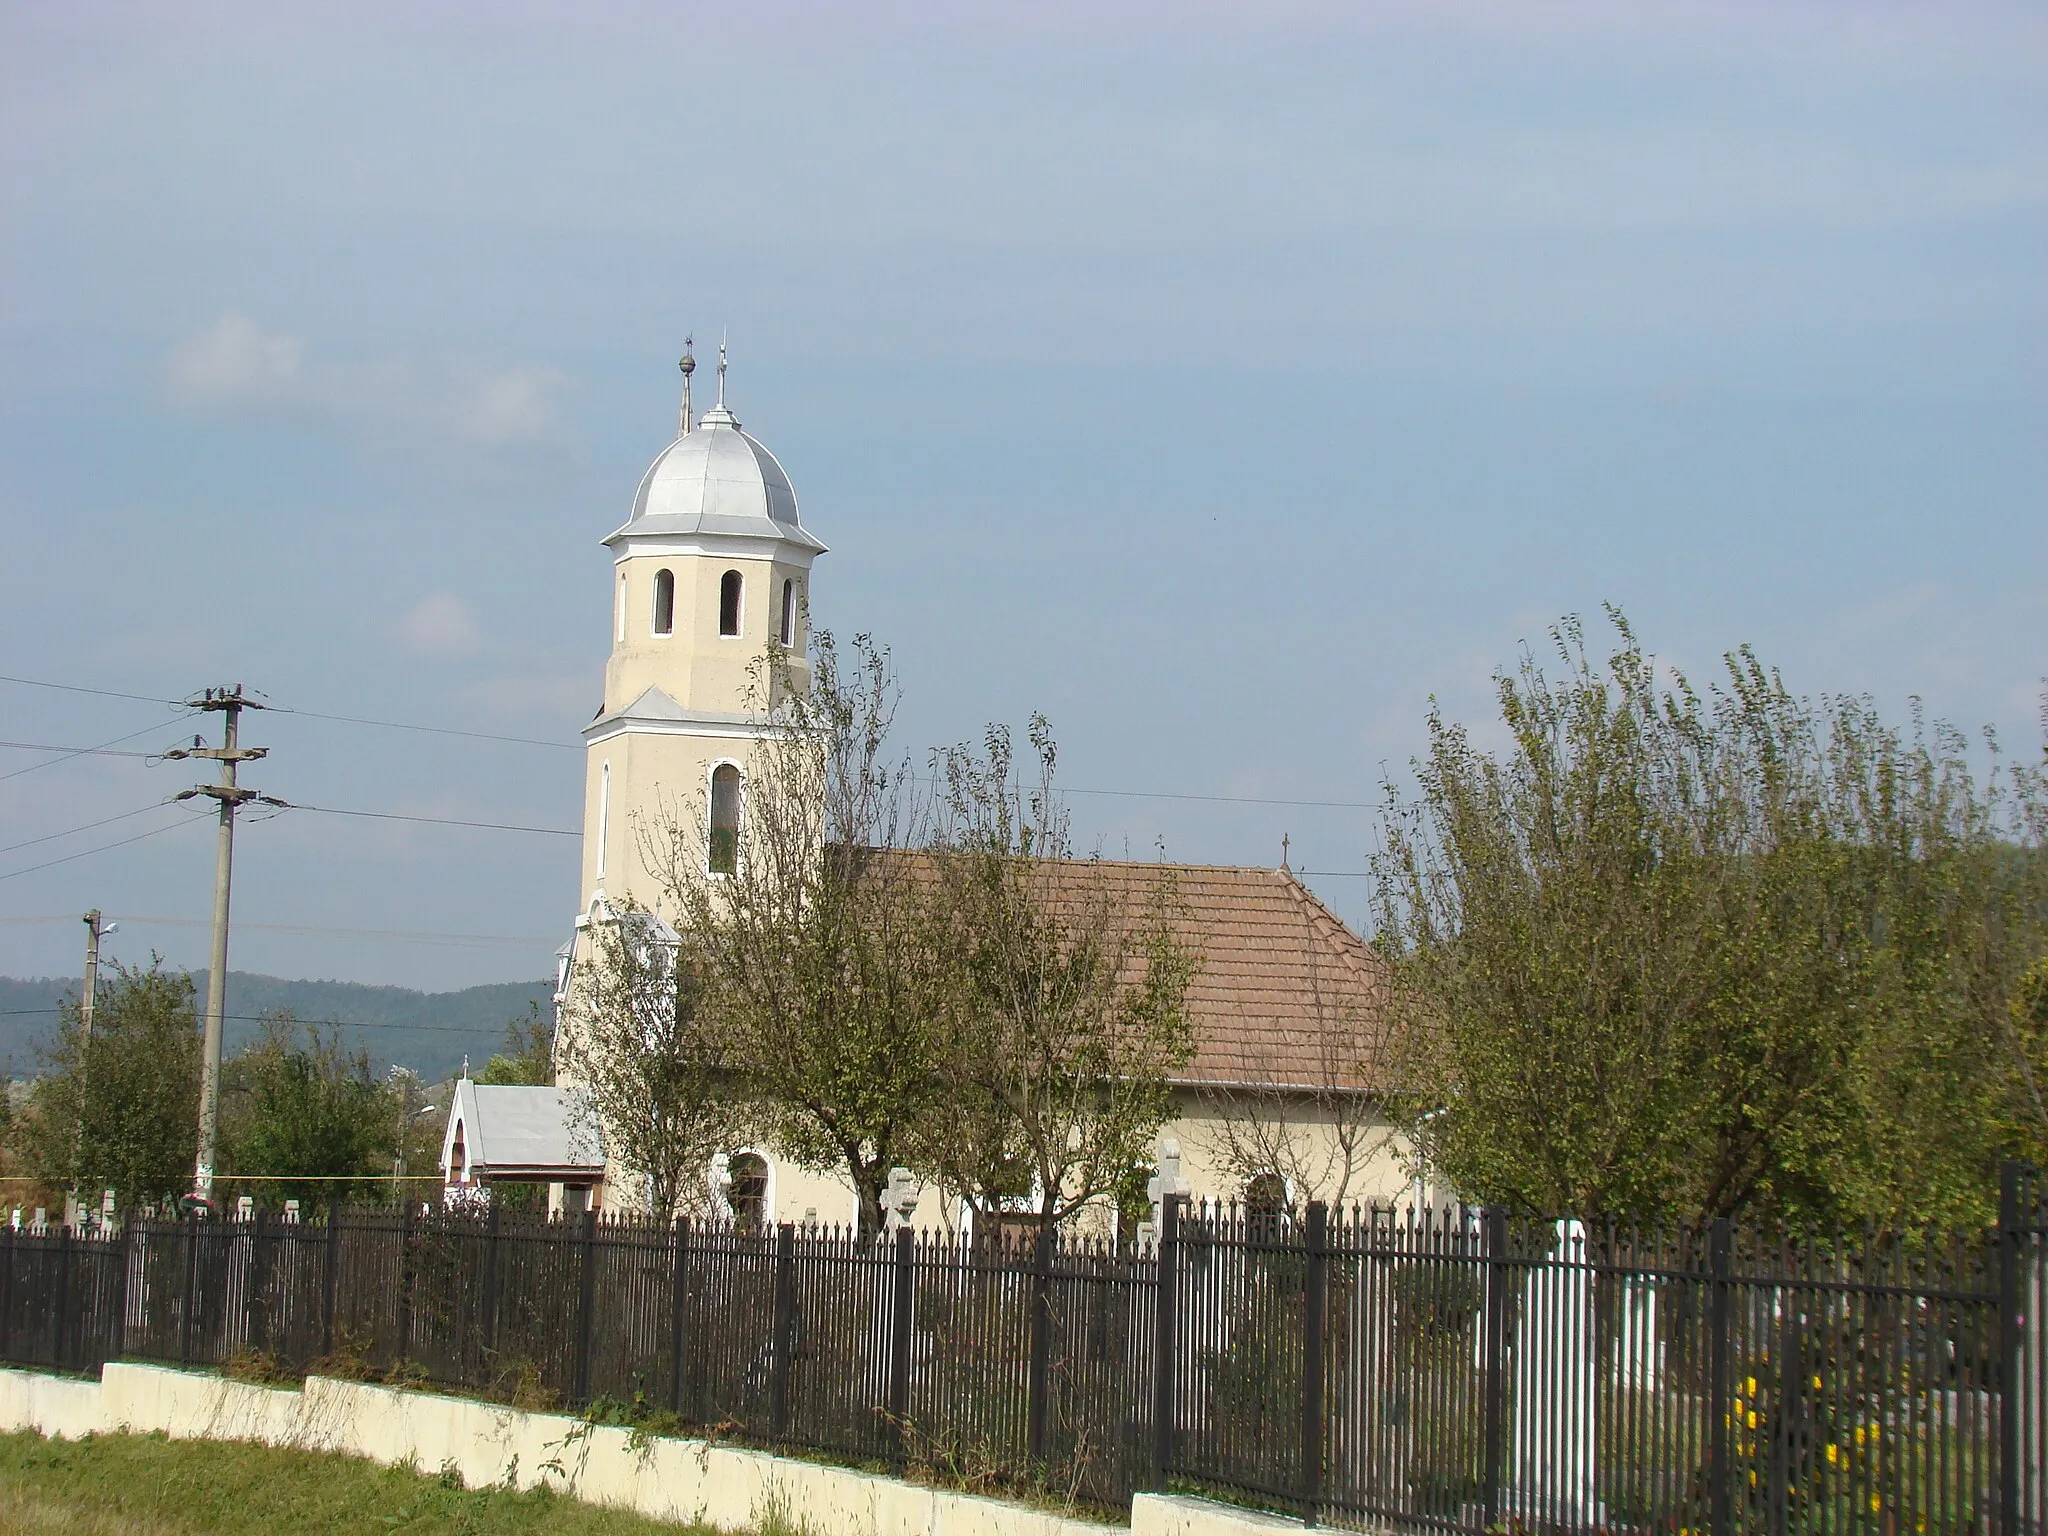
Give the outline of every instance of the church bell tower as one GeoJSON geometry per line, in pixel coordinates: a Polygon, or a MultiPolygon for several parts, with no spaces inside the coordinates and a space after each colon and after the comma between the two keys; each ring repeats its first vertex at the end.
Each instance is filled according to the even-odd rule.
{"type": "Polygon", "coordinates": [[[801,525],[793,486],[771,451],[745,431],[726,402],[726,356],[720,343],[715,405],[693,423],[689,389],[696,362],[687,345],[682,361],[683,399],[676,437],[654,460],[640,482],[627,521],[603,541],[613,554],[612,646],[599,714],[584,728],[587,762],[580,911],[629,896],[650,910],[661,906],[659,890],[641,858],[640,829],[665,816],[709,832],[698,852],[713,873],[729,871],[738,853],[751,745],[766,727],[755,665],[775,642],[790,652],[798,683],[804,680],[805,623],[812,563],[827,547],[801,525]]]}

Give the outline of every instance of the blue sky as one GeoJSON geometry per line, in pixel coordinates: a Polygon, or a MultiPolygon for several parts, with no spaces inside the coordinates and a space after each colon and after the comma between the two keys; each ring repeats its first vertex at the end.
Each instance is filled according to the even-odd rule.
{"type": "MultiPolygon", "coordinates": [[[[578,751],[350,726],[312,713],[422,722],[567,744],[595,706],[607,637],[606,534],[673,426],[680,338],[732,337],[731,403],[791,471],[807,520],[833,547],[813,585],[818,621],[890,641],[903,676],[907,751],[1049,713],[1076,794],[1076,829],[1111,854],[1275,863],[1282,833],[1337,910],[1361,921],[1371,811],[1253,801],[1370,802],[1420,747],[1427,701],[1481,721],[1491,672],[1560,615],[1619,601],[1657,651],[1699,674],[1747,640],[1806,691],[1869,691],[2037,749],[2048,625],[2048,15],[2025,5],[1300,5],[0,7],[0,673],[162,698],[239,680],[296,709],[250,727],[273,751],[248,780],[296,802],[556,828],[577,825],[578,751]]],[[[249,827],[238,848],[236,967],[436,987],[537,975],[575,906],[574,839],[292,814],[249,827]]],[[[47,758],[0,748],[0,973],[75,972],[79,911],[96,904],[125,919],[113,953],[203,963],[212,848],[197,823],[76,859],[70,856],[180,819],[156,810],[72,836],[13,846],[151,805],[190,777],[131,757],[47,758]]],[[[177,739],[177,715],[145,703],[0,683],[0,739],[153,748],[177,739]]]]}

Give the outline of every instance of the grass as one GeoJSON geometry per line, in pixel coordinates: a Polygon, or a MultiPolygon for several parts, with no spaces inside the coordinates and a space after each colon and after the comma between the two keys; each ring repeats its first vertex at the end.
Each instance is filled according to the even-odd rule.
{"type": "Polygon", "coordinates": [[[0,1536],[268,1536],[272,1533],[474,1533],[479,1536],[542,1532],[564,1536],[713,1536],[707,1527],[681,1527],[600,1508],[542,1490],[466,1489],[452,1472],[438,1476],[334,1454],[296,1452],[253,1445],[116,1433],[65,1442],[26,1432],[0,1435],[0,1536]]]}

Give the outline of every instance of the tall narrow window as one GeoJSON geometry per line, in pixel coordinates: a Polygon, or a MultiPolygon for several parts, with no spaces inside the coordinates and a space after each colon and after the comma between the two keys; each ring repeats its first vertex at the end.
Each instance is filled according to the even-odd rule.
{"type": "Polygon", "coordinates": [[[654,599],[653,632],[657,635],[669,635],[673,632],[675,580],[672,571],[665,568],[657,571],[654,582],[654,599]]]}
{"type": "Polygon", "coordinates": [[[605,763],[601,767],[595,876],[600,880],[604,879],[606,874],[610,793],[611,779],[609,764],[605,763]]]}
{"type": "Polygon", "coordinates": [[[741,573],[736,570],[729,570],[722,576],[720,592],[719,635],[728,637],[737,636],[741,633],[741,606],[743,579],[741,573]]]}
{"type": "Polygon", "coordinates": [[[768,1203],[769,1167],[765,1158],[754,1152],[741,1152],[731,1156],[728,1165],[730,1181],[728,1199],[735,1226],[743,1231],[758,1232],[765,1228],[769,1216],[768,1203]]]}
{"type": "Polygon", "coordinates": [[[795,620],[794,609],[795,597],[793,580],[787,579],[783,582],[779,640],[782,645],[788,647],[793,645],[795,633],[795,620]]]}
{"type": "Polygon", "coordinates": [[[622,643],[626,637],[627,615],[627,595],[628,589],[626,577],[622,574],[619,578],[617,588],[615,622],[615,642],[622,643]]]}
{"type": "Polygon", "coordinates": [[[729,875],[736,871],[740,818],[741,777],[738,767],[728,763],[716,766],[711,777],[708,863],[710,872],[729,875]]]}

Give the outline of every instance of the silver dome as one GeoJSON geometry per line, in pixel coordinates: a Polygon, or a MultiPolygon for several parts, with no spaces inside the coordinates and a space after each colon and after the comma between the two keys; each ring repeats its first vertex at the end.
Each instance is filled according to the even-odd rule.
{"type": "Polygon", "coordinates": [[[694,429],[679,437],[654,460],[638,487],[629,520],[618,535],[713,533],[766,535],[820,550],[825,546],[801,528],[795,492],[778,461],[764,445],[743,431],[737,418],[721,404],[708,411],[694,429]]]}

